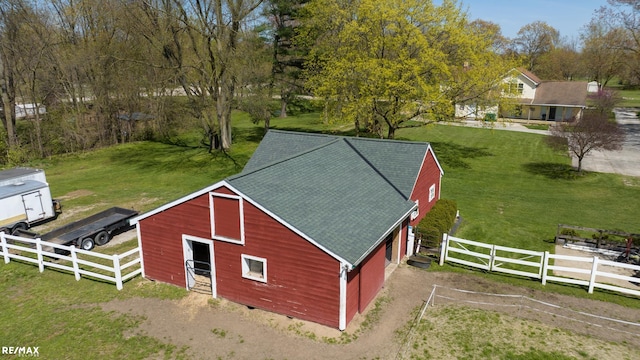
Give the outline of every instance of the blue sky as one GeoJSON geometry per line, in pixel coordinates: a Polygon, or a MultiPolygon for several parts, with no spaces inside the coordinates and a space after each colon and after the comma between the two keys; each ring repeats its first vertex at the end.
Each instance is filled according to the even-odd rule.
{"type": "MultiPolygon", "coordinates": [[[[608,3],[605,0],[478,0],[462,0],[462,8],[468,10],[471,19],[482,19],[496,23],[501,26],[503,36],[514,38],[521,27],[538,20],[546,22],[560,32],[561,37],[574,38],[579,41],[579,34],[583,26],[590,21],[595,10],[608,3]]],[[[437,0],[433,3],[441,3],[437,0]]]]}

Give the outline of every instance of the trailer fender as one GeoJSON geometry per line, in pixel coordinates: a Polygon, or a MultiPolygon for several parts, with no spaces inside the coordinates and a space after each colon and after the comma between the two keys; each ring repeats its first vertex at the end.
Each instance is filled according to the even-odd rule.
{"type": "Polygon", "coordinates": [[[19,222],[12,227],[11,231],[11,235],[16,235],[20,233],[20,232],[28,229],[28,225],[27,224],[23,222],[19,222]]]}
{"type": "Polygon", "coordinates": [[[107,244],[110,240],[110,234],[106,231],[100,231],[96,236],[95,234],[94,240],[96,245],[101,246],[107,244]]]}

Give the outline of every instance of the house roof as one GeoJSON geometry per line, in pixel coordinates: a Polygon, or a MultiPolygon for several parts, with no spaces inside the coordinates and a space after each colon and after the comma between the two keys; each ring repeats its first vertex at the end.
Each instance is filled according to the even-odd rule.
{"type": "Polygon", "coordinates": [[[516,69],[518,71],[524,76],[530,80],[536,85],[540,84],[542,81],[539,77],[534,74],[526,69],[522,67],[516,69]]]}
{"type": "Polygon", "coordinates": [[[355,138],[269,130],[243,171],[220,182],[131,220],[132,225],[147,217],[222,186],[228,186],[252,203],[263,209],[280,221],[339,260],[347,262],[351,267],[356,266],[392,232],[416,207],[410,196],[427,153],[432,150],[428,143],[355,138]]]}
{"type": "Polygon", "coordinates": [[[361,261],[415,208],[415,203],[409,198],[426,154],[430,147],[428,143],[393,141],[286,132],[270,130],[241,174],[226,179],[230,185],[306,235],[323,248],[355,266],[361,261]]]}
{"type": "Polygon", "coordinates": [[[556,105],[582,107],[586,107],[586,101],[588,93],[588,83],[581,81],[550,81],[546,82],[543,82],[537,87],[532,104],[537,105],[556,105]]]}

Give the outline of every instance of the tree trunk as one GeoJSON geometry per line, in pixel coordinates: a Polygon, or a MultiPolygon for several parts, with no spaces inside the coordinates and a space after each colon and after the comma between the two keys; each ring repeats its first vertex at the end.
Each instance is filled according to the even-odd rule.
{"type": "Polygon", "coordinates": [[[284,96],[284,91],[282,91],[281,94],[281,103],[280,118],[286,118],[287,116],[287,112],[286,108],[287,106],[287,102],[284,96]]]}
{"type": "Polygon", "coordinates": [[[0,54],[0,95],[2,102],[3,112],[2,121],[7,133],[7,142],[9,149],[13,148],[17,143],[17,139],[15,129],[15,90],[12,71],[1,53],[0,54]]]}

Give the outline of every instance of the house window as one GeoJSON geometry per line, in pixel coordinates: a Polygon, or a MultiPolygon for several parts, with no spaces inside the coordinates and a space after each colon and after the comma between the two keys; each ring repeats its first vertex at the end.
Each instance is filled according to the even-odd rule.
{"type": "Polygon", "coordinates": [[[522,83],[518,83],[517,88],[518,95],[519,94],[523,94],[524,86],[524,84],[522,83]]]}
{"type": "Polygon", "coordinates": [[[266,283],[267,281],[267,259],[243,254],[241,255],[242,261],[242,277],[249,279],[266,283]]]}
{"type": "Polygon", "coordinates": [[[434,184],[433,183],[429,189],[429,202],[431,202],[436,196],[436,185],[434,184]]]}
{"type": "Polygon", "coordinates": [[[244,244],[244,228],[243,201],[241,197],[234,195],[219,193],[211,193],[211,213],[212,235],[213,239],[236,243],[240,244],[244,244]]]}

